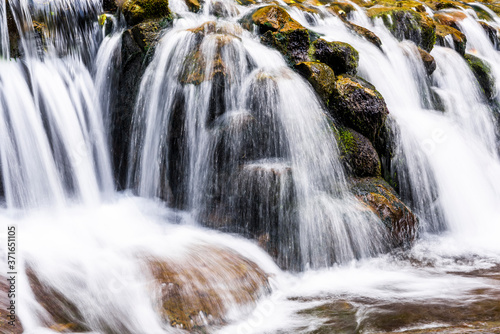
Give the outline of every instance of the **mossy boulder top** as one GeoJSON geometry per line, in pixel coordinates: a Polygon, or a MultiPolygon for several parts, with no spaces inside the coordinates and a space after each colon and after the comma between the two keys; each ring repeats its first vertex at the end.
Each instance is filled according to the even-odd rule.
{"type": "Polygon", "coordinates": [[[166,18],[171,16],[170,10],[168,6],[168,0],[126,0],[123,5],[122,8],[125,17],[127,21],[130,25],[134,25],[147,20],[152,19],[162,18],[166,18]]]}

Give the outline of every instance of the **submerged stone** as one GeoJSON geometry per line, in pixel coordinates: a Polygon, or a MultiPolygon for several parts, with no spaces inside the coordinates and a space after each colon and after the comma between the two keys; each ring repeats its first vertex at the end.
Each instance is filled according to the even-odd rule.
{"type": "Polygon", "coordinates": [[[381,178],[363,178],[361,179],[353,179],[351,189],[357,198],[368,206],[382,221],[390,231],[393,245],[397,247],[409,245],[414,241],[417,236],[419,220],[414,214],[409,207],[404,204],[398,197],[396,193],[388,183],[381,178]]]}
{"type": "Polygon", "coordinates": [[[337,77],[334,89],[329,101],[329,109],[334,118],[368,138],[372,143],[376,141],[382,127],[389,112],[382,96],[373,85],[362,79],[357,77],[346,75],[342,75],[337,77]]]}

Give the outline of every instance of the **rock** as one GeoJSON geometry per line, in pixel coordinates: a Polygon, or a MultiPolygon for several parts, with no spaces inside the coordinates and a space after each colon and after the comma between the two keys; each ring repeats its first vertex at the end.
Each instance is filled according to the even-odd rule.
{"type": "Polygon", "coordinates": [[[464,58],[465,58],[467,62],[478,82],[483,93],[488,100],[493,100],[496,96],[495,80],[492,74],[490,65],[480,58],[470,54],[465,54],[464,58]]]}
{"type": "Polygon", "coordinates": [[[421,58],[427,73],[430,76],[435,70],[437,65],[436,64],[435,60],[432,55],[425,51],[420,48],[418,48],[420,55],[421,58]]]}
{"type": "Polygon", "coordinates": [[[436,27],[436,43],[441,46],[448,46],[446,40],[447,36],[451,36],[453,43],[453,47],[457,52],[463,56],[465,53],[467,40],[464,34],[458,30],[452,27],[438,24],[436,27]]]}
{"type": "Polygon", "coordinates": [[[215,16],[219,18],[224,17],[232,17],[237,16],[241,13],[238,9],[234,4],[221,1],[214,1],[210,3],[210,13],[215,16]]]}
{"type": "Polygon", "coordinates": [[[500,43],[498,34],[498,30],[492,26],[487,23],[482,21],[478,21],[478,22],[482,27],[485,32],[488,36],[491,42],[495,47],[498,51],[499,46],[500,48],[500,43]]]}
{"type": "Polygon", "coordinates": [[[432,51],[436,38],[435,29],[436,29],[434,21],[426,14],[425,9],[421,4],[413,7],[405,1],[397,1],[397,7],[373,7],[368,9],[367,14],[371,19],[381,18],[386,26],[397,39],[402,40],[404,39],[413,41],[418,46],[428,52],[432,51]]]}
{"type": "Polygon", "coordinates": [[[310,42],[310,32],[296,21],[292,19],[285,9],[275,5],[272,5],[259,8],[253,12],[245,16],[241,21],[243,28],[253,31],[253,24],[258,27],[262,42],[277,49],[286,57],[291,64],[309,60],[308,53],[310,42]]]}
{"type": "MultiPolygon", "coordinates": [[[[166,258],[144,254],[135,257],[139,265],[144,268],[143,273],[149,272],[153,279],[148,286],[151,290],[150,294],[169,325],[189,330],[202,328],[208,325],[221,325],[227,322],[229,312],[238,307],[246,307],[250,310],[260,297],[270,292],[268,275],[253,262],[230,249],[211,245],[191,245],[183,251],[183,255],[166,258]]],[[[41,281],[34,270],[30,268],[27,272],[30,286],[36,299],[54,320],[44,325],[56,331],[88,332],[92,329],[87,322],[88,318],[77,305],[59,292],[56,286],[52,286],[51,282],[41,281]]],[[[106,314],[100,314],[98,318],[91,318],[104,328],[112,324],[106,324],[107,318],[106,314]]],[[[118,323],[115,318],[112,326],[116,328],[125,325],[118,323]]],[[[103,301],[96,301],[97,306],[102,306],[103,301]]],[[[78,289],[85,289],[86,284],[82,284],[78,289]]],[[[118,333],[113,330],[108,333],[118,333]]]]}
{"type": "Polygon", "coordinates": [[[185,0],[185,2],[191,12],[195,12],[195,13],[199,11],[201,7],[200,2],[197,0],[185,0]]]}
{"type": "Polygon", "coordinates": [[[357,77],[346,75],[337,76],[334,89],[330,98],[328,107],[334,119],[339,120],[343,124],[351,128],[365,136],[373,143],[377,138],[388,114],[388,110],[382,95],[376,90],[374,86],[362,79],[357,77]]]}
{"type": "Polygon", "coordinates": [[[359,35],[367,40],[379,48],[381,48],[382,44],[382,43],[379,37],[374,33],[368,29],[362,27],[355,24],[349,23],[348,27],[359,35]]]}
{"type": "Polygon", "coordinates": [[[7,20],[7,24],[8,34],[10,46],[10,57],[13,58],[18,58],[20,55],[19,45],[20,43],[20,37],[14,17],[12,15],[9,3],[7,0],[6,4],[7,20]]]}
{"type": "Polygon", "coordinates": [[[387,182],[380,178],[365,178],[361,179],[352,179],[352,184],[351,189],[355,196],[378,216],[390,231],[391,233],[393,245],[397,247],[410,245],[414,241],[417,236],[419,223],[418,219],[415,215],[398,197],[395,192],[387,182]]]}
{"type": "Polygon", "coordinates": [[[168,6],[168,0],[126,0],[122,6],[122,10],[126,20],[129,25],[135,25],[146,20],[153,19],[165,18],[171,21],[171,14],[170,10],[168,6]]]}
{"type": "MultiPolygon", "coordinates": [[[[8,296],[9,287],[7,277],[0,275],[0,334],[19,334],[23,333],[23,328],[18,316],[18,311],[14,320],[10,318],[10,311],[7,309],[10,305],[10,300],[8,296]],[[13,325],[8,323],[13,320],[14,327],[13,325]]],[[[17,302],[19,299],[16,298],[16,308],[18,310],[19,305],[17,302]]],[[[1,180],[1,174],[0,177],[1,180]]]]}
{"type": "Polygon", "coordinates": [[[316,91],[319,96],[325,103],[327,105],[335,84],[335,76],[334,72],[330,67],[323,63],[315,62],[302,62],[295,65],[295,69],[307,80],[308,80],[313,87],[316,91]]]}
{"type": "Polygon", "coordinates": [[[137,24],[131,30],[135,41],[145,54],[147,52],[154,47],[159,38],[164,22],[159,19],[151,20],[137,24]]]}
{"type": "Polygon", "coordinates": [[[341,42],[328,42],[320,38],[312,42],[310,53],[313,59],[324,63],[332,68],[336,75],[347,73],[347,74],[356,75],[359,58],[359,53],[351,45],[341,42]]]}
{"type": "Polygon", "coordinates": [[[444,12],[436,13],[434,16],[434,20],[440,24],[452,27],[458,30],[460,30],[458,24],[456,23],[463,20],[467,17],[466,14],[462,11],[446,11],[448,12],[444,12]]]}
{"type": "Polygon", "coordinates": [[[381,177],[381,163],[377,152],[370,141],[368,139],[352,129],[342,127],[338,127],[338,131],[336,131],[336,136],[340,151],[340,159],[348,172],[355,177],[381,177]]]}
{"type": "Polygon", "coordinates": [[[102,3],[102,7],[104,11],[111,12],[116,12],[118,8],[116,1],[117,0],[103,0],[102,3]]]}
{"type": "Polygon", "coordinates": [[[189,330],[202,328],[208,325],[223,325],[228,319],[228,313],[238,307],[254,304],[262,296],[271,291],[266,273],[253,262],[229,249],[207,245],[207,246],[192,246],[183,257],[169,259],[155,258],[146,258],[147,266],[156,281],[156,289],[159,293],[160,303],[163,312],[172,326],[189,330]]]}
{"type": "Polygon", "coordinates": [[[335,1],[325,6],[327,9],[329,11],[335,15],[339,17],[346,18],[349,14],[355,10],[354,6],[349,2],[345,1],[335,1]]]}

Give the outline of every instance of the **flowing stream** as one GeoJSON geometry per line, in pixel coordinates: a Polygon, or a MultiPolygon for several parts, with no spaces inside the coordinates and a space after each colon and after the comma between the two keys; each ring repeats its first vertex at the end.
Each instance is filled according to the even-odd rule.
{"type": "MultiPolygon", "coordinates": [[[[106,17],[113,27],[99,25],[102,1],[92,0],[7,1],[0,0],[0,253],[6,258],[7,225],[18,227],[17,281],[17,312],[26,333],[72,332],[150,334],[186,332],[169,322],[161,310],[167,284],[159,284],[153,265],[166,262],[179,273],[177,280],[193,289],[182,296],[188,300],[201,288],[225,313],[220,323],[197,313],[190,318],[194,329],[203,324],[209,333],[373,333],[424,330],[440,327],[473,326],[486,322],[500,327],[500,159],[498,149],[498,117],[500,97],[500,55],[472,9],[464,10],[465,18],[459,24],[468,41],[466,50],[489,63],[497,88],[488,102],[464,58],[451,48],[435,46],[431,53],[438,66],[429,79],[415,44],[395,39],[381,21],[371,21],[357,4],[349,20],[376,33],[382,42],[381,49],[350,31],[340,19],[319,6],[317,15],[280,3],[294,19],[326,40],[347,42],[360,52],[359,75],[374,85],[387,102],[395,152],[390,163],[402,198],[420,218],[420,237],[410,249],[389,250],[389,235],[381,220],[351,193],[333,130],[335,125],[309,83],[288,67],[283,55],[261,43],[257,34],[243,29],[238,20],[255,7],[226,0],[217,3],[226,13],[224,18],[214,16],[215,2],[206,1],[198,14],[190,13],[184,1],[170,1],[170,8],[179,16],[164,30],[141,80],[132,120],[126,190],[117,192],[112,163],[111,134],[118,76],[125,25],[123,17],[106,17]],[[20,59],[11,58],[6,14],[9,9],[18,31],[20,59]],[[57,297],[51,306],[40,297],[40,292],[57,297]],[[72,315],[61,322],[59,310],[72,315]],[[33,28],[33,21],[46,23],[40,29],[33,28]],[[69,322],[76,327],[57,327],[69,322]]],[[[476,5],[486,11],[500,27],[500,18],[480,4],[476,5]]],[[[0,278],[8,271],[6,262],[1,261],[0,278]]]]}

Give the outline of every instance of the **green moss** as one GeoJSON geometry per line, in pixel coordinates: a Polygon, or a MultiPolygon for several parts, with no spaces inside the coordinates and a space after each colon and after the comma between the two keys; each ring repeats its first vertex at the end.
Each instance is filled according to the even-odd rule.
{"type": "Polygon", "coordinates": [[[494,78],[491,73],[491,68],[486,62],[479,58],[473,55],[469,54],[465,54],[464,58],[466,59],[469,66],[473,72],[480,86],[482,91],[487,99],[491,100],[495,98],[496,94],[495,89],[495,82],[494,78]]]}
{"type": "Polygon", "coordinates": [[[311,45],[308,51],[309,57],[313,60],[322,62],[330,66],[337,75],[346,73],[352,75],[356,74],[359,61],[359,52],[349,44],[341,42],[328,42],[323,39],[319,38],[311,44],[311,45]]]}
{"type": "Polygon", "coordinates": [[[153,19],[161,18],[165,18],[172,19],[170,10],[168,6],[168,0],[127,0],[124,4],[122,8],[124,14],[126,19],[129,24],[134,25],[146,20],[153,19]]]}

